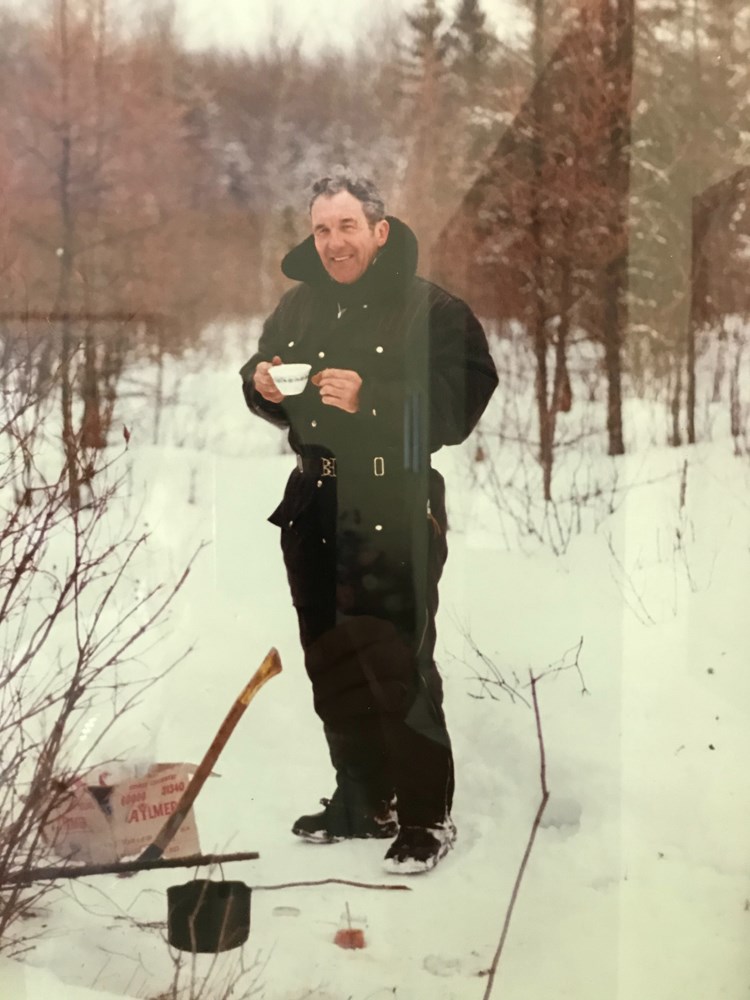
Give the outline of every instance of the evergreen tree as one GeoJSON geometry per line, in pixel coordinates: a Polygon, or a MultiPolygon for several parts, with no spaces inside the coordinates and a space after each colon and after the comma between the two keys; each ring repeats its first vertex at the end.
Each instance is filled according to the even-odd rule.
{"type": "Polygon", "coordinates": [[[501,80],[495,55],[498,49],[498,39],[486,25],[486,16],[478,0],[460,0],[450,29],[446,37],[453,116],[462,123],[461,136],[465,140],[462,152],[463,167],[475,168],[487,156],[491,144],[497,139],[498,127],[497,110],[506,103],[501,96],[506,80],[501,80]]]}
{"type": "Polygon", "coordinates": [[[451,28],[446,37],[451,68],[456,79],[461,83],[465,98],[469,100],[475,98],[485,78],[498,43],[495,34],[486,27],[486,15],[482,9],[479,0],[460,0],[451,28]]]}
{"type": "Polygon", "coordinates": [[[445,196],[442,186],[449,175],[450,145],[447,126],[455,127],[449,120],[447,97],[447,46],[443,15],[435,0],[424,0],[414,12],[405,14],[410,34],[405,46],[403,69],[403,120],[407,146],[407,165],[402,194],[403,207],[416,229],[425,253],[431,245],[438,229],[440,214],[436,208],[445,196]]]}
{"type": "Polygon", "coordinates": [[[412,36],[407,46],[407,50],[417,69],[422,69],[431,66],[437,67],[445,58],[447,46],[445,32],[441,31],[444,21],[444,16],[435,0],[422,0],[422,6],[412,13],[406,13],[406,19],[411,28],[412,36]]]}

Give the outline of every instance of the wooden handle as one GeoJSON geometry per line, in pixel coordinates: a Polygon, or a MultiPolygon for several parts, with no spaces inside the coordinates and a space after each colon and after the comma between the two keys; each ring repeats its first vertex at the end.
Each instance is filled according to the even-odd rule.
{"type": "Polygon", "coordinates": [[[159,859],[179,828],[210,773],[239,720],[250,702],[260,688],[270,679],[281,672],[282,667],[278,651],[272,648],[232,706],[177,804],[174,811],[168,818],[150,845],[144,849],[138,859],[139,863],[159,859]]]}

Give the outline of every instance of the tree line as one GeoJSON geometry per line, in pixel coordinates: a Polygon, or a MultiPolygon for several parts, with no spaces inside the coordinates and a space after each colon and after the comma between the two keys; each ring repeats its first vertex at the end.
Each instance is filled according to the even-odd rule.
{"type": "MultiPolygon", "coordinates": [[[[374,175],[388,196],[389,208],[412,225],[420,240],[422,271],[465,295],[485,318],[521,322],[529,332],[536,361],[540,459],[551,469],[556,414],[571,404],[567,356],[575,338],[590,338],[603,346],[602,369],[609,382],[609,451],[622,452],[621,403],[623,372],[639,387],[655,377],[668,387],[674,415],[673,441],[694,437],[694,363],[711,334],[693,328],[691,201],[742,164],[749,143],[747,50],[750,18],[741,0],[518,0],[529,29],[510,46],[491,29],[481,0],[416,0],[344,51],[305,52],[299,41],[273,37],[261,52],[186,51],[168,7],[151,9],[138,24],[124,27],[118,0],[48,0],[44,16],[30,22],[6,12],[0,16],[0,84],[6,97],[0,112],[0,316],[4,329],[43,339],[41,379],[58,363],[63,375],[63,438],[72,458],[80,434],[88,447],[105,442],[118,378],[128,353],[157,357],[190,344],[212,318],[254,315],[269,308],[284,286],[277,262],[307,231],[305,193],[311,180],[340,162],[374,175]],[[74,416],[76,392],[84,402],[83,416],[74,416]]],[[[744,223],[735,220],[723,235],[722,253],[734,259],[744,223]]],[[[722,300],[721,273],[715,268],[708,293],[714,303],[722,300]]],[[[744,309],[732,282],[732,311],[744,309]]]]}

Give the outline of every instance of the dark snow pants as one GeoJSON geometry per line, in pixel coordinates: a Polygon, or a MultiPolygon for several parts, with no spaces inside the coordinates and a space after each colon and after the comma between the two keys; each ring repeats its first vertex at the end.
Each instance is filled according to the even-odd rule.
{"type": "Polygon", "coordinates": [[[434,658],[439,581],[447,554],[444,528],[436,522],[430,528],[427,567],[423,567],[419,616],[390,614],[374,605],[375,614],[342,613],[336,594],[336,568],[333,547],[323,543],[321,535],[302,535],[291,526],[282,532],[282,547],[296,609],[307,671],[312,683],[315,709],[322,720],[339,791],[352,810],[377,811],[396,794],[399,823],[412,826],[432,826],[445,820],[450,813],[454,790],[454,767],[450,740],[443,711],[442,683],[434,658]]]}

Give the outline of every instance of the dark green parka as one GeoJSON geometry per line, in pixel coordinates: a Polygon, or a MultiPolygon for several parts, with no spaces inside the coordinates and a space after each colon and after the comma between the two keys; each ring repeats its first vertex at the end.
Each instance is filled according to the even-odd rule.
{"type": "Polygon", "coordinates": [[[253,412],[288,431],[289,443],[299,458],[280,505],[269,519],[282,528],[282,542],[294,604],[304,608],[334,594],[339,615],[370,615],[394,622],[402,635],[421,631],[431,534],[446,530],[443,479],[430,465],[430,454],[445,445],[458,444],[470,435],[498,382],[482,326],[465,303],[417,275],[417,241],[410,228],[391,217],[388,240],[364,275],[353,285],[339,285],[327,275],[310,236],[287,255],[282,264],[284,275],[300,283],[285,294],[265,324],[257,352],[241,370],[245,400],[253,412]],[[286,397],[280,405],[268,402],[255,391],[252,380],[256,365],[277,355],[286,363],[305,362],[312,364],[311,376],[325,368],[351,369],[362,377],[358,412],[353,415],[321,402],[318,389],[310,381],[301,395],[286,397]]]}

